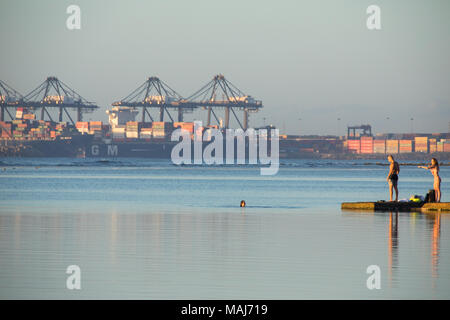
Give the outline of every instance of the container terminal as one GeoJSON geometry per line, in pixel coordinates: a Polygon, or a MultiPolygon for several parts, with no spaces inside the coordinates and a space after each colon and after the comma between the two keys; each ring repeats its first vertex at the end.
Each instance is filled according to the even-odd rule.
{"type": "MultiPolygon", "coordinates": [[[[107,124],[100,121],[83,121],[83,115],[97,110],[99,106],[85,99],[75,91],[55,77],[49,77],[27,95],[22,95],[0,79],[0,156],[45,157],[125,157],[170,158],[172,147],[178,143],[170,140],[172,132],[178,127],[188,131],[193,139],[195,127],[194,122],[184,122],[184,115],[200,109],[207,112],[207,120],[204,126],[198,128],[196,134],[208,137],[208,130],[217,129],[224,131],[230,127],[230,117],[234,118],[241,129],[245,131],[248,127],[250,115],[263,108],[262,102],[242,92],[222,75],[217,75],[210,81],[189,97],[184,98],[157,77],[150,77],[141,85],[124,98],[112,103],[110,110],[106,111],[109,119],[107,124]],[[58,119],[53,119],[49,110],[56,111],[58,119]]],[[[450,160],[450,133],[411,134],[373,134],[370,124],[347,127],[347,136],[300,136],[280,134],[279,146],[280,158],[331,158],[346,159],[385,158],[385,154],[395,154],[400,159],[427,159],[431,154],[443,160],[450,160]]],[[[265,126],[257,129],[267,129],[269,133],[276,127],[265,126]]]]}

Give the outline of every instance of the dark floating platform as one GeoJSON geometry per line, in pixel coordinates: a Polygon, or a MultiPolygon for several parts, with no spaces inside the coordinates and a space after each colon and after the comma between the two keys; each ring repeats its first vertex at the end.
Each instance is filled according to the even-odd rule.
{"type": "Polygon", "coordinates": [[[441,212],[450,212],[450,202],[433,203],[429,203],[405,202],[400,202],[380,201],[378,202],[345,202],[341,204],[341,209],[350,210],[359,210],[382,211],[402,211],[406,212],[411,211],[434,212],[432,211],[441,212]]]}

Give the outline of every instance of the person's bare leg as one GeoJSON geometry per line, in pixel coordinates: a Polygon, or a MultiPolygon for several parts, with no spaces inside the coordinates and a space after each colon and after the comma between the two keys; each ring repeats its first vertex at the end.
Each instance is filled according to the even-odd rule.
{"type": "Polygon", "coordinates": [[[392,201],[393,195],[393,185],[391,181],[389,181],[389,189],[390,201],[392,201]]]}
{"type": "Polygon", "coordinates": [[[399,194],[397,184],[395,184],[394,187],[396,196],[395,201],[398,201],[398,192],[399,194]]]}
{"type": "Polygon", "coordinates": [[[441,181],[437,181],[434,186],[435,192],[435,200],[436,202],[440,202],[441,197],[440,182],[441,181]]]}

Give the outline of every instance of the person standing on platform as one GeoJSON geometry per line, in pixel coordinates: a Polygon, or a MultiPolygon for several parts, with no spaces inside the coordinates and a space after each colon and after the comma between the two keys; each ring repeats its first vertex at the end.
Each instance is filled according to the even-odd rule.
{"type": "Polygon", "coordinates": [[[395,191],[395,201],[398,201],[398,177],[400,170],[399,164],[394,159],[392,155],[388,155],[388,160],[390,163],[390,169],[387,177],[386,180],[388,182],[389,186],[390,201],[393,201],[393,188],[395,191]]]}
{"type": "Polygon", "coordinates": [[[435,191],[435,200],[436,202],[440,202],[441,198],[441,188],[440,190],[441,179],[439,175],[439,164],[436,158],[432,158],[431,160],[431,164],[428,166],[418,166],[418,168],[429,169],[434,177],[434,183],[433,187],[435,191]]]}

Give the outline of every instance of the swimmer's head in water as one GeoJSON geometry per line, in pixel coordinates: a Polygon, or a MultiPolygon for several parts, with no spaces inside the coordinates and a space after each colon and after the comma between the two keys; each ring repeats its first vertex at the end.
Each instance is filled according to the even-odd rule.
{"type": "Polygon", "coordinates": [[[245,207],[246,205],[245,201],[243,200],[241,200],[240,205],[240,207],[245,207]]]}

